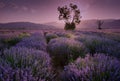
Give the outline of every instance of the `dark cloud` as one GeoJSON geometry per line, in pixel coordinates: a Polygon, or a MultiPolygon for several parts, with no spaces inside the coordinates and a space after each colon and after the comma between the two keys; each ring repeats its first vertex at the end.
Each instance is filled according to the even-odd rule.
{"type": "Polygon", "coordinates": [[[6,5],[2,2],[0,2],[0,9],[4,8],[6,5]]]}

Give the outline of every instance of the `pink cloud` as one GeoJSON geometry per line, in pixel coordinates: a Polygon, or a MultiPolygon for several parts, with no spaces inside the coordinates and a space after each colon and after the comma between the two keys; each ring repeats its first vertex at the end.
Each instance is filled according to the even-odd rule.
{"type": "Polygon", "coordinates": [[[34,9],[29,10],[32,12],[30,13],[35,13],[37,11],[34,9]]]}
{"type": "Polygon", "coordinates": [[[27,11],[28,9],[28,7],[24,6],[23,6],[20,8],[24,11],[27,11]]]}

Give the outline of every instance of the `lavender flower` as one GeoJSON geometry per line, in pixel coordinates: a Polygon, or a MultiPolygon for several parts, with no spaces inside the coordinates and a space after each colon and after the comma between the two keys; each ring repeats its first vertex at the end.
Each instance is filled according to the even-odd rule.
{"type": "MultiPolygon", "coordinates": [[[[32,73],[30,69],[19,69],[19,68],[16,68],[14,69],[7,65],[6,66],[4,65],[4,66],[0,64],[0,81],[45,81],[45,79],[42,79],[40,77],[35,77],[32,75],[32,73]]],[[[4,63],[5,64],[5,63],[4,63]]]]}
{"type": "Polygon", "coordinates": [[[74,60],[79,56],[84,57],[85,55],[85,48],[83,44],[78,42],[73,39],[65,38],[56,38],[54,39],[53,39],[49,42],[48,47],[48,51],[50,54],[55,63],[53,63],[57,66],[63,66],[69,62],[70,61],[74,60]]]}
{"type": "MultiPolygon", "coordinates": [[[[13,71],[9,73],[16,72],[17,70],[19,74],[20,71],[19,79],[20,77],[21,76],[25,76],[21,72],[22,69],[24,73],[24,69],[26,72],[26,70],[30,70],[28,71],[27,72],[29,77],[30,76],[40,79],[40,78],[43,79],[48,80],[53,77],[52,76],[50,61],[50,58],[48,54],[42,51],[31,49],[30,49],[23,47],[12,47],[12,48],[4,50],[3,55],[0,59],[1,59],[0,61],[1,67],[5,68],[8,68],[5,66],[7,63],[7,66],[11,67],[5,70],[9,71],[13,71]],[[28,72],[30,71],[30,75],[28,72]]],[[[3,74],[5,73],[3,69],[3,72],[0,73],[3,78],[6,79],[6,76],[3,74]]],[[[12,76],[10,77],[10,74],[8,74],[9,77],[7,78],[13,78],[15,76],[12,76]]],[[[2,68],[0,69],[2,72],[2,68]]]]}
{"type": "Polygon", "coordinates": [[[35,34],[37,33],[34,34],[29,37],[24,38],[24,39],[15,46],[20,47],[25,47],[30,48],[37,49],[41,50],[46,51],[46,46],[47,46],[45,38],[42,34],[35,34]]]}
{"type": "Polygon", "coordinates": [[[120,81],[120,61],[113,57],[102,55],[104,54],[96,54],[92,57],[93,56],[88,55],[84,58],[79,57],[74,63],[72,63],[65,67],[65,69],[64,73],[61,74],[62,81],[120,81]],[[71,78],[72,77],[74,78],[71,78]]]}
{"type": "Polygon", "coordinates": [[[75,39],[78,40],[84,43],[87,48],[88,48],[88,52],[92,54],[97,53],[101,53],[108,54],[114,56],[118,58],[120,58],[120,49],[119,51],[120,47],[120,43],[106,38],[102,37],[101,38],[97,36],[82,36],[84,37],[79,37],[75,39]]]}

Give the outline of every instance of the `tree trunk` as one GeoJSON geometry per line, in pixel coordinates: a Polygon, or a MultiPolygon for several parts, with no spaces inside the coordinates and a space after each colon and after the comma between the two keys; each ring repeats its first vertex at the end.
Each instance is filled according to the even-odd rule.
{"type": "Polygon", "coordinates": [[[67,30],[74,30],[76,27],[75,23],[65,23],[65,25],[64,29],[67,30]]]}

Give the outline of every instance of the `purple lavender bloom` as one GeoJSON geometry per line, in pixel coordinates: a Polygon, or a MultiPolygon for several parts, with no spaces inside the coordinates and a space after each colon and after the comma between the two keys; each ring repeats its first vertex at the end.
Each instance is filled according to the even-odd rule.
{"type": "MultiPolygon", "coordinates": [[[[5,49],[3,52],[3,56],[0,59],[1,59],[0,62],[0,74],[3,78],[4,79],[7,81],[6,76],[6,74],[8,79],[10,78],[14,79],[14,75],[20,79],[22,80],[17,80],[19,81],[23,81],[21,78],[22,75],[24,79],[24,75],[22,74],[26,74],[23,72],[29,73],[25,75],[29,77],[29,78],[33,77],[35,78],[35,80],[29,80],[32,81],[37,81],[36,79],[36,77],[38,80],[39,81],[42,81],[38,79],[43,79],[48,80],[52,78],[51,65],[50,66],[51,62],[50,62],[51,60],[49,56],[50,55],[42,51],[38,50],[30,49],[23,47],[13,47],[9,49],[5,49]],[[7,73],[4,72],[7,71],[11,71],[7,73]],[[18,75],[18,76],[14,73],[19,72],[17,73],[18,75]],[[6,70],[2,70],[2,68],[4,69],[6,70]],[[13,73],[13,75],[10,74],[13,73]],[[20,72],[22,71],[23,73],[20,72]]],[[[11,80],[9,81],[13,81],[15,80],[11,80]]],[[[27,81],[26,79],[25,81],[27,81]]]]}
{"type": "MultiPolygon", "coordinates": [[[[32,74],[31,70],[29,69],[24,69],[16,68],[14,69],[12,68],[8,65],[4,65],[4,66],[0,64],[0,81],[45,81],[45,79],[41,79],[40,77],[34,77],[32,74]]],[[[5,63],[4,62],[4,64],[5,64],[5,63]]]]}
{"type": "Polygon", "coordinates": [[[102,37],[101,38],[97,36],[84,36],[82,37],[77,37],[76,40],[78,40],[84,43],[87,48],[88,48],[88,52],[92,54],[97,53],[101,53],[108,54],[114,56],[118,58],[120,58],[120,49],[119,51],[120,47],[120,43],[113,40],[102,37]]]}
{"type": "Polygon", "coordinates": [[[60,75],[62,75],[61,77],[62,81],[120,81],[120,61],[117,59],[113,57],[102,55],[104,54],[94,54],[94,56],[93,57],[89,55],[88,55],[84,58],[79,57],[75,62],[70,64],[67,66],[65,66],[65,71],[60,75]],[[74,78],[71,78],[72,77],[74,78]]]}
{"type": "Polygon", "coordinates": [[[43,35],[44,34],[38,34],[36,33],[34,34],[29,37],[23,38],[24,39],[15,46],[20,47],[24,47],[36,49],[46,51],[46,46],[47,46],[45,38],[43,35]]]}
{"type": "Polygon", "coordinates": [[[84,57],[85,55],[85,48],[83,44],[74,40],[75,39],[63,38],[54,38],[56,39],[52,39],[48,44],[48,51],[50,54],[52,58],[55,65],[56,66],[63,66],[67,64],[69,62],[76,59],[78,56],[84,57]]]}

